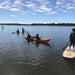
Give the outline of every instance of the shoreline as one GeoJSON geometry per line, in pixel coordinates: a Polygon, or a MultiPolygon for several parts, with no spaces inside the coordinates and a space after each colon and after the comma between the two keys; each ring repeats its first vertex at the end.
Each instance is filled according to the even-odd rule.
{"type": "Polygon", "coordinates": [[[15,25],[22,26],[20,25],[29,26],[75,26],[75,23],[56,23],[58,24],[52,23],[45,23],[47,24],[41,23],[37,23],[27,24],[15,23],[0,23],[0,25],[15,25]]]}

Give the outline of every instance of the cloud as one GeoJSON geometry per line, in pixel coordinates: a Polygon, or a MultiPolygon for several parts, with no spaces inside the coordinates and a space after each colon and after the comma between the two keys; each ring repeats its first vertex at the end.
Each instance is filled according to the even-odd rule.
{"type": "Polygon", "coordinates": [[[29,8],[29,9],[35,12],[48,13],[52,12],[51,13],[53,12],[54,14],[54,11],[52,11],[52,7],[50,7],[51,5],[50,6],[50,1],[46,0],[36,0],[34,3],[34,0],[32,0],[32,3],[31,1],[27,1],[25,5],[23,5],[29,8]]]}
{"type": "Polygon", "coordinates": [[[75,2],[74,4],[72,3],[67,3],[66,6],[67,9],[75,9],[75,2]]]}
{"type": "MultiPolygon", "coordinates": [[[[30,15],[33,10],[34,13],[39,12],[44,13],[42,12],[47,13],[52,12],[52,8],[48,7],[50,6],[50,2],[47,0],[35,0],[37,1],[33,0],[31,1],[27,1],[21,2],[24,0],[12,0],[14,1],[10,0],[6,0],[8,1],[5,1],[1,3],[0,4],[0,8],[3,9],[4,9],[14,12],[16,11],[17,13],[17,11],[23,13],[21,14],[26,14],[27,10],[28,10],[32,11],[30,13],[30,15]],[[26,8],[26,9],[25,10],[25,8],[26,8]]],[[[28,13],[29,13],[29,12],[28,11],[28,13]]]]}
{"type": "Polygon", "coordinates": [[[17,17],[17,15],[11,15],[9,16],[16,17],[17,17]]]}
{"type": "Polygon", "coordinates": [[[38,1],[45,1],[43,0],[35,0],[38,1]]]}
{"type": "Polygon", "coordinates": [[[63,12],[67,12],[71,10],[75,10],[75,0],[52,0],[54,1],[50,0],[4,0],[6,1],[2,1],[0,4],[0,9],[8,10],[9,11],[13,12],[22,13],[20,15],[32,14],[35,13],[33,14],[40,12],[38,13],[51,14],[56,14],[56,12],[63,11],[63,12]],[[54,4],[55,3],[57,4],[54,4]]]}
{"type": "Polygon", "coordinates": [[[56,8],[60,10],[58,11],[67,12],[75,10],[75,0],[57,0],[56,4],[56,8]]]}
{"type": "Polygon", "coordinates": [[[16,8],[10,8],[11,11],[20,11],[20,9],[16,8]]]}
{"type": "Polygon", "coordinates": [[[5,1],[1,3],[0,4],[0,8],[3,9],[9,10],[12,11],[20,11],[20,8],[15,6],[17,6],[16,4],[13,8],[13,3],[12,5],[11,0],[6,0],[8,1],[5,1]]]}
{"type": "Polygon", "coordinates": [[[24,5],[27,7],[36,11],[42,12],[46,11],[50,12],[48,11],[51,11],[51,8],[45,7],[47,6],[46,2],[44,5],[44,3],[39,5],[39,6],[36,4],[30,2],[26,2],[29,4],[24,5]]]}
{"type": "Polygon", "coordinates": [[[75,9],[75,7],[71,6],[72,7],[67,7],[67,9],[75,9]]]}
{"type": "Polygon", "coordinates": [[[29,3],[25,5],[26,7],[31,8],[31,7],[34,8],[35,6],[35,4],[31,3],[29,3]]]}
{"type": "Polygon", "coordinates": [[[62,2],[58,1],[55,3],[58,5],[62,5],[62,2]]]}
{"type": "Polygon", "coordinates": [[[15,4],[20,4],[22,0],[15,0],[14,3],[15,4]]]}
{"type": "Polygon", "coordinates": [[[41,5],[40,9],[44,11],[51,11],[53,9],[51,8],[47,8],[46,5],[41,5]]]}
{"type": "Polygon", "coordinates": [[[11,7],[7,5],[3,7],[1,4],[0,7],[2,9],[9,9],[11,7]]]}
{"type": "Polygon", "coordinates": [[[10,0],[9,0],[2,2],[0,5],[5,5],[10,3],[10,0]]]}
{"type": "Polygon", "coordinates": [[[3,9],[9,9],[10,8],[9,3],[10,5],[10,0],[6,0],[8,1],[3,1],[5,2],[0,3],[0,8],[3,9]]]}

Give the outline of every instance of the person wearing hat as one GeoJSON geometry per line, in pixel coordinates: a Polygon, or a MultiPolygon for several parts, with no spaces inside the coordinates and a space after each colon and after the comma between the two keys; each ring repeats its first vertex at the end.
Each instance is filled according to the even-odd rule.
{"type": "Polygon", "coordinates": [[[70,49],[72,44],[73,46],[73,50],[74,50],[75,38],[75,28],[73,28],[71,33],[70,36],[70,47],[69,47],[70,49]]]}

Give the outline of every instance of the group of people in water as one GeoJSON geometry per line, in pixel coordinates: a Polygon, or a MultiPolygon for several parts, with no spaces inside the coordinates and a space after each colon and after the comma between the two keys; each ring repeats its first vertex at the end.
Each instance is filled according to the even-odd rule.
{"type": "MultiPolygon", "coordinates": [[[[35,34],[37,35],[33,37],[28,33],[27,38],[31,39],[31,38],[35,39],[36,38],[38,40],[40,40],[39,34],[35,34]]],[[[16,33],[19,34],[20,32],[18,28],[17,29],[16,33]]],[[[25,31],[23,27],[22,29],[22,33],[26,32],[25,31]]]]}
{"type": "MultiPolygon", "coordinates": [[[[69,48],[70,49],[73,44],[73,48],[74,50],[75,40],[75,28],[73,28],[69,38],[70,45],[69,48]]],[[[27,38],[31,39],[32,38],[37,38],[35,39],[40,40],[39,34],[35,34],[37,35],[33,37],[28,33],[27,38]]],[[[26,32],[25,31],[23,27],[22,29],[22,33],[26,32]]],[[[19,30],[18,28],[16,32],[19,34],[19,30]]]]}
{"type": "MultiPolygon", "coordinates": [[[[20,32],[18,28],[17,29],[16,33],[19,34],[20,32]]],[[[22,29],[22,33],[26,32],[25,31],[23,27],[22,29]]]]}

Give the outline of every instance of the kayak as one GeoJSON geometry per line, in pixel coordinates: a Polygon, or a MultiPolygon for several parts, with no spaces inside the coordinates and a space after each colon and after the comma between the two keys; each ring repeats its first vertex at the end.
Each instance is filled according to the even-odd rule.
{"type": "Polygon", "coordinates": [[[38,42],[48,43],[51,39],[42,39],[40,40],[35,40],[38,42]]]}
{"type": "Polygon", "coordinates": [[[73,47],[72,45],[70,50],[68,46],[63,53],[63,57],[68,58],[75,58],[75,48],[73,51],[73,47]]]}
{"type": "Polygon", "coordinates": [[[46,43],[47,43],[52,39],[43,39],[37,40],[34,38],[29,38],[25,37],[26,40],[39,42],[46,43]]]}

